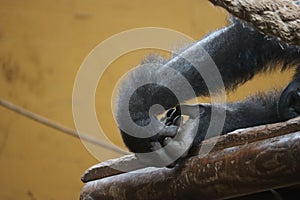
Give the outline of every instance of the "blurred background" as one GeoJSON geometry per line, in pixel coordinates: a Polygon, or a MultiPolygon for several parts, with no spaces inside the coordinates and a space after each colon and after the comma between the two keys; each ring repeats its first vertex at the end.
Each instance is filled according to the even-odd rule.
{"type": "MultiPolygon", "coordinates": [[[[155,0],[149,1],[133,0],[129,1],[113,0],[108,1],[100,0],[0,0],[0,98],[21,106],[31,111],[74,129],[74,125],[72,113],[72,91],[75,78],[81,64],[90,51],[98,44],[111,36],[120,32],[139,27],[162,27],[172,29],[183,33],[197,40],[213,30],[226,24],[226,12],[219,8],[215,8],[205,0],[155,0]]],[[[74,138],[16,114],[0,106],[0,200],[39,200],[78,199],[83,184],[80,180],[80,176],[88,167],[101,161],[92,156],[78,138],[74,138]]],[[[137,65],[145,55],[154,50],[142,50],[129,53],[120,57],[107,69],[98,86],[96,98],[96,107],[98,119],[108,138],[115,144],[125,149],[112,116],[111,105],[112,92],[118,79],[129,69],[137,65]]],[[[248,83],[229,96],[229,100],[238,100],[259,90],[266,90],[276,86],[281,87],[285,85],[291,77],[291,73],[287,71],[284,75],[275,73],[271,76],[258,76],[255,81],[248,83]]],[[[112,158],[122,156],[103,149],[104,157],[112,158]]]]}

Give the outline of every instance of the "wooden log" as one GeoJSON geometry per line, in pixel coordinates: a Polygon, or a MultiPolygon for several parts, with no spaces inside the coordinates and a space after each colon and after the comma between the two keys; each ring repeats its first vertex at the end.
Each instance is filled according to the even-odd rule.
{"type": "MultiPolygon", "coordinates": [[[[202,146],[210,146],[214,145],[213,151],[222,150],[222,149],[239,145],[243,145],[265,139],[293,132],[300,130],[300,117],[284,122],[259,126],[255,127],[237,130],[228,134],[217,137],[211,138],[202,142],[199,148],[200,150],[202,146]]],[[[146,167],[143,163],[139,162],[134,154],[111,160],[109,160],[93,166],[86,171],[81,178],[83,182],[87,182],[119,174],[144,168],[146,167]]],[[[201,152],[197,151],[192,155],[197,155],[201,152]]]]}
{"type": "Polygon", "coordinates": [[[300,132],[296,132],[256,141],[251,143],[229,147],[219,150],[215,150],[204,157],[198,156],[194,156],[186,160],[183,165],[172,169],[162,168],[158,169],[148,168],[128,173],[88,182],[82,190],[81,199],[97,200],[122,199],[138,200],[157,199],[220,199],[232,197],[295,184],[300,183],[300,132]]]}
{"type": "Polygon", "coordinates": [[[245,21],[250,23],[255,26],[258,30],[267,35],[271,35],[276,37],[288,43],[296,45],[300,45],[300,1],[292,0],[208,0],[215,5],[220,6],[224,8],[230,13],[235,16],[245,21]]]}

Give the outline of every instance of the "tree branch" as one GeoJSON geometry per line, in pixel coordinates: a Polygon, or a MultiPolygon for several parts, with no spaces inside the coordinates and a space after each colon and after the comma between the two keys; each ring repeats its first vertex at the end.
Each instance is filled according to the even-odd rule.
{"type": "MultiPolygon", "coordinates": [[[[217,146],[205,157],[198,155],[188,158],[181,166],[171,169],[164,168],[158,169],[148,168],[129,173],[121,174],[94,181],[88,182],[82,190],[81,199],[95,199],[99,200],[103,199],[107,200],[116,198],[125,200],[154,199],[197,199],[201,197],[205,199],[210,199],[227,198],[298,183],[300,182],[300,131],[300,118],[296,118],[286,122],[249,128],[205,141],[201,145],[205,145],[218,139],[217,146]]],[[[127,161],[123,158],[118,160],[110,161],[110,164],[117,165],[131,162],[130,155],[126,157],[127,161]]],[[[101,177],[101,170],[109,168],[99,168],[95,167],[91,179],[101,177]]],[[[104,177],[111,175],[104,170],[104,177]]]]}
{"type": "MultiPolygon", "coordinates": [[[[235,16],[245,21],[250,23],[255,26],[258,30],[267,35],[271,35],[276,37],[288,43],[296,45],[300,45],[300,7],[295,0],[208,0],[215,5],[220,6],[224,8],[230,13],[235,16]]],[[[300,1],[297,2],[300,4],[300,1]]]]}

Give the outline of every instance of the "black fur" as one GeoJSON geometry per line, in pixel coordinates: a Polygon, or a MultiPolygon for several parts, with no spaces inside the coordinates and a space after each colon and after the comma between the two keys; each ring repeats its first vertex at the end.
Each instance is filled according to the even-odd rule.
{"type": "MultiPolygon", "coordinates": [[[[260,33],[252,27],[237,20],[233,20],[232,24],[222,29],[216,31],[210,34],[195,44],[186,49],[179,55],[174,55],[169,61],[163,60],[160,56],[156,61],[152,58],[145,62],[150,62],[154,64],[161,63],[161,69],[168,67],[176,70],[187,79],[192,86],[197,96],[204,96],[208,95],[208,90],[203,78],[194,67],[200,67],[200,65],[206,62],[199,47],[203,47],[213,59],[221,74],[226,89],[231,90],[249,80],[256,74],[263,72],[271,71],[278,67],[283,70],[292,67],[296,67],[300,65],[300,51],[299,47],[286,44],[276,39],[260,33]],[[194,66],[180,55],[185,53],[188,54],[199,66],[194,66]]],[[[168,126],[158,134],[147,138],[140,138],[131,136],[122,129],[127,124],[123,121],[124,115],[128,110],[128,105],[125,105],[124,100],[125,96],[135,87],[138,80],[146,80],[150,77],[156,80],[154,84],[148,84],[138,88],[130,98],[129,105],[129,112],[133,121],[140,126],[148,125],[151,121],[149,113],[150,107],[155,104],[161,104],[165,109],[169,109],[192,97],[181,89],[181,84],[176,73],[161,73],[161,71],[151,72],[135,70],[131,75],[131,78],[124,82],[120,90],[117,105],[117,119],[124,142],[131,151],[139,153],[149,152],[155,149],[153,144],[162,143],[162,133],[168,129],[168,126]],[[175,89],[182,93],[183,98],[179,100],[176,97],[168,88],[164,87],[159,83],[168,83],[174,85],[175,89]]],[[[244,101],[220,105],[220,109],[225,109],[227,115],[223,130],[223,134],[236,129],[257,125],[281,121],[299,115],[300,111],[300,67],[298,67],[291,83],[282,93],[278,92],[274,92],[267,94],[262,94],[249,98],[244,101]]],[[[202,113],[199,128],[193,144],[193,148],[205,137],[207,125],[210,119],[210,105],[204,103],[199,110],[206,111],[202,113]]],[[[219,88],[213,88],[214,92],[218,92],[219,88]]]]}

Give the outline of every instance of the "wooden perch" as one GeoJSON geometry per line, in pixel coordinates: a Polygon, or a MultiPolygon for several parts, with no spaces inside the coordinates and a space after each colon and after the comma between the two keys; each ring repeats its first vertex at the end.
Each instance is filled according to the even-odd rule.
{"type": "MultiPolygon", "coordinates": [[[[205,145],[218,140],[214,150],[204,157],[198,155],[188,158],[181,166],[171,169],[163,168],[157,169],[149,168],[143,169],[129,173],[122,174],[88,182],[82,190],[81,199],[107,200],[112,199],[136,200],[143,199],[199,199],[199,197],[206,199],[214,199],[227,198],[285,186],[300,183],[300,131],[300,118],[296,118],[286,122],[249,128],[238,131],[216,138],[211,138],[200,145],[205,145]]],[[[103,163],[100,168],[96,166],[87,171],[84,177],[89,177],[91,180],[117,174],[114,170],[108,171],[110,165],[123,165],[130,166],[130,162],[135,162],[136,158],[131,155],[119,159],[106,162],[106,168],[103,163]]]]}
{"type": "MultiPolygon", "coordinates": [[[[296,118],[285,122],[280,123],[258,126],[256,127],[237,130],[231,133],[222,136],[211,138],[202,142],[199,148],[204,145],[209,146],[213,145],[214,147],[212,151],[222,150],[222,149],[240,145],[242,145],[272,137],[283,135],[287,133],[295,132],[300,130],[300,119],[296,118]]],[[[140,169],[145,168],[144,164],[140,163],[134,154],[130,155],[124,156],[123,157],[106,161],[93,166],[86,171],[81,178],[83,182],[87,182],[123,173],[140,169]],[[124,170],[117,170],[122,169],[124,170]]],[[[201,153],[199,152],[195,152],[194,155],[201,153]]]]}
{"type": "Polygon", "coordinates": [[[208,0],[215,5],[220,6],[224,8],[230,13],[235,16],[245,21],[250,23],[255,26],[258,30],[267,35],[271,35],[276,37],[288,43],[296,45],[300,45],[300,1],[298,1],[298,6],[295,0],[208,0]]]}

